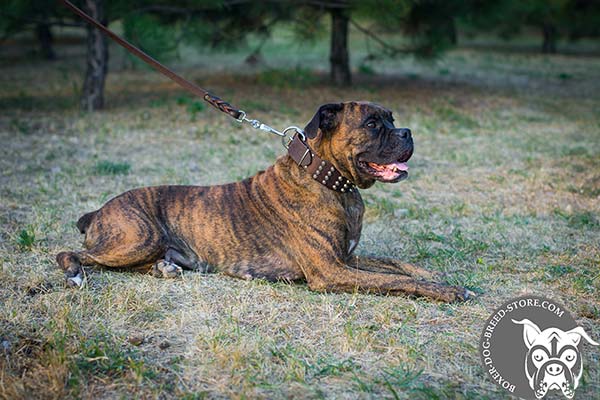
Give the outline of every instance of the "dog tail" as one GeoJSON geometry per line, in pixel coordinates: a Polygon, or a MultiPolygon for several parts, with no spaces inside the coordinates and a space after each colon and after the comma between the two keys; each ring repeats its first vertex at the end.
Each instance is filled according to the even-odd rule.
{"type": "Polygon", "coordinates": [[[85,214],[78,220],[76,225],[79,230],[81,234],[85,234],[85,233],[97,211],[93,211],[85,214]]]}

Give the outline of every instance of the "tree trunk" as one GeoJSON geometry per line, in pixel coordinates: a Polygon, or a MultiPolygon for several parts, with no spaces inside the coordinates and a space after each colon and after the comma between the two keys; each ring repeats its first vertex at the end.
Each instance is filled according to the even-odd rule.
{"type": "Polygon", "coordinates": [[[348,29],[349,19],[344,9],[331,9],[332,22],[331,33],[330,66],[332,68],[330,73],[332,82],[337,85],[348,86],[351,84],[351,74],[349,64],[348,39],[348,29]]]}
{"type": "Polygon", "coordinates": [[[542,53],[551,53],[553,54],[557,52],[556,43],[558,38],[558,34],[557,30],[555,26],[551,24],[544,24],[542,28],[543,30],[543,36],[542,53]]]}
{"type": "Polygon", "coordinates": [[[53,42],[53,38],[50,27],[46,22],[41,22],[36,25],[36,35],[40,46],[40,50],[42,55],[44,59],[48,60],[52,60],[56,59],[52,44],[53,42]]]}
{"type": "Polygon", "coordinates": [[[450,42],[455,47],[458,43],[458,35],[456,25],[454,18],[450,18],[447,23],[448,25],[447,29],[448,31],[448,35],[450,42]]]}
{"type": "MultiPolygon", "coordinates": [[[[104,102],[103,94],[108,65],[108,39],[101,31],[88,25],[87,30],[87,67],[81,102],[82,109],[86,111],[93,111],[103,108],[104,102]]],[[[105,25],[107,25],[107,20],[104,7],[104,0],[85,0],[85,9],[88,14],[105,25]]]]}

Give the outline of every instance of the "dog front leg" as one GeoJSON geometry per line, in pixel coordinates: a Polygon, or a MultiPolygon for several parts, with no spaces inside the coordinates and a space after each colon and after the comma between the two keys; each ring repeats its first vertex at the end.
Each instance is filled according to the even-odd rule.
{"type": "Polygon", "coordinates": [[[422,268],[394,259],[381,257],[359,256],[351,256],[346,263],[348,267],[362,270],[372,272],[392,274],[400,274],[409,276],[414,278],[427,279],[433,279],[434,275],[433,273],[422,268]]]}
{"type": "Polygon", "coordinates": [[[436,300],[445,302],[466,301],[469,297],[469,293],[464,287],[448,286],[433,282],[416,279],[405,275],[366,271],[349,266],[339,260],[325,259],[321,258],[317,264],[312,264],[310,268],[304,270],[309,286],[312,290],[324,292],[358,292],[397,295],[404,294],[419,297],[426,297],[436,300]]]}

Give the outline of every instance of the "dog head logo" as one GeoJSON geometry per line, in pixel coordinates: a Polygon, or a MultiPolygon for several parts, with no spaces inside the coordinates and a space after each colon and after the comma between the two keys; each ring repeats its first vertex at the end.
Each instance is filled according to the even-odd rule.
{"type": "Polygon", "coordinates": [[[545,397],[549,390],[560,390],[567,399],[572,399],[583,372],[583,364],[578,346],[581,338],[594,345],[600,345],[587,335],[583,328],[579,327],[566,331],[551,327],[542,331],[536,324],[527,319],[517,321],[513,319],[512,323],[523,325],[523,340],[528,350],[525,360],[525,370],[530,387],[534,392],[537,399],[545,397]]]}

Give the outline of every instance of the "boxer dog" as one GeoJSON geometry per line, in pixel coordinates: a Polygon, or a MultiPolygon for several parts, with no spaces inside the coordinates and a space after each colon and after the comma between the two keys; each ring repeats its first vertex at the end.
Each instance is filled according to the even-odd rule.
{"type": "Polygon", "coordinates": [[[549,328],[542,331],[536,324],[526,318],[520,321],[511,320],[513,323],[523,325],[523,339],[528,350],[525,360],[525,369],[530,388],[534,391],[537,400],[545,397],[549,390],[559,390],[569,399],[573,398],[576,389],[583,372],[582,359],[578,347],[579,341],[583,338],[593,345],[599,345],[589,337],[582,327],[577,327],[566,332],[556,328],[549,328]]]}
{"type": "Polygon", "coordinates": [[[406,163],[413,153],[413,139],[409,129],[396,128],[390,110],[366,101],[322,105],[301,134],[296,134],[287,154],[278,158],[273,166],[243,181],[217,186],[165,186],[138,188],[115,197],[98,210],[83,215],[76,224],[85,237],[83,251],[68,251],[57,254],[57,262],[65,271],[68,285],[79,286],[82,282],[81,266],[96,265],[112,268],[133,268],[151,271],[155,275],[165,277],[179,276],[183,268],[204,272],[217,271],[243,279],[261,278],[271,281],[306,281],[310,289],[323,292],[363,292],[395,295],[404,294],[427,297],[444,302],[465,301],[470,293],[464,288],[424,280],[432,275],[423,269],[393,259],[357,256],[353,254],[361,233],[364,206],[358,188],[367,189],[377,181],[391,183],[400,181],[409,175],[406,163]]]}

